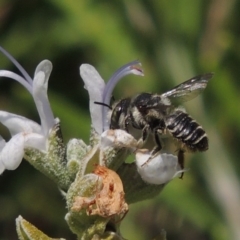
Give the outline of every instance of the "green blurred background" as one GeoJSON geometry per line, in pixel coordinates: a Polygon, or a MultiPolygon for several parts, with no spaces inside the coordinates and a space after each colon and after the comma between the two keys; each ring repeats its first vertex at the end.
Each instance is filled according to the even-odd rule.
{"type": "MultiPolygon", "coordinates": [[[[130,210],[122,224],[121,231],[124,237],[131,240],[139,240],[152,239],[165,229],[169,240],[174,239],[218,240],[233,239],[240,239],[240,115],[239,111],[240,71],[240,2],[232,0],[154,0],[126,1],[28,0],[20,1],[0,0],[0,44],[16,58],[32,77],[38,62],[48,58],[53,64],[53,71],[50,78],[48,94],[54,114],[61,119],[61,124],[65,142],[74,137],[88,142],[90,123],[88,107],[88,94],[83,88],[83,83],[79,75],[79,66],[83,63],[93,64],[106,81],[121,65],[136,59],[141,61],[144,69],[145,77],[130,76],[119,83],[114,93],[116,99],[121,98],[145,91],[161,93],[194,76],[208,72],[215,72],[214,77],[202,95],[184,105],[189,113],[202,125],[209,135],[210,147],[206,153],[187,154],[186,166],[191,169],[185,175],[183,180],[173,179],[158,197],[130,206],[130,210]]],[[[56,186],[24,161],[16,171],[6,171],[0,178],[0,239],[17,239],[15,231],[15,219],[19,214],[50,236],[75,239],[64,220],[66,211],[65,203],[56,186]]],[[[38,115],[31,96],[19,83],[5,79],[0,80],[0,109],[22,115],[39,122],[38,115]]],[[[0,69],[17,71],[11,62],[0,53],[0,69]]],[[[1,126],[1,135],[8,140],[9,135],[6,129],[1,126]]]]}

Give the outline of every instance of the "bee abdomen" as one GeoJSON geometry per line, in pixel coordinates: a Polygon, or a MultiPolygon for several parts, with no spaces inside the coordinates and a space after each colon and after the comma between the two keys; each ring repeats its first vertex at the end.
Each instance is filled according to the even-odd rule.
{"type": "Polygon", "coordinates": [[[202,127],[193,119],[187,114],[186,113],[179,110],[168,116],[166,123],[167,128],[172,135],[174,137],[178,139],[184,143],[191,151],[206,151],[208,148],[208,139],[206,134],[202,127]]]}

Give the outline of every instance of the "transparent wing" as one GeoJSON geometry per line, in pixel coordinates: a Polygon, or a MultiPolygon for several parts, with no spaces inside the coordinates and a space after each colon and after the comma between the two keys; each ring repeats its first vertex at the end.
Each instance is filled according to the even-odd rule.
{"type": "Polygon", "coordinates": [[[178,85],[172,89],[161,95],[162,98],[169,98],[171,99],[176,98],[180,101],[188,101],[194,98],[200,94],[206,87],[208,83],[208,81],[212,78],[213,74],[214,73],[208,73],[206,74],[197,76],[190,79],[178,85]]]}

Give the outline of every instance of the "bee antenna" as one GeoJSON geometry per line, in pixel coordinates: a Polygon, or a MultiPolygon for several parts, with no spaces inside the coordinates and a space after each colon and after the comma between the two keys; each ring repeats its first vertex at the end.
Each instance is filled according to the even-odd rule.
{"type": "Polygon", "coordinates": [[[105,103],[101,102],[94,101],[96,102],[93,103],[107,107],[111,110],[112,110],[112,107],[105,103]]]}

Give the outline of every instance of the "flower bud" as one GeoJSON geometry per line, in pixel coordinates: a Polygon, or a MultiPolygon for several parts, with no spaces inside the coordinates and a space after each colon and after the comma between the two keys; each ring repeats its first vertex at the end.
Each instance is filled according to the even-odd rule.
{"type": "Polygon", "coordinates": [[[178,158],[175,156],[171,154],[164,153],[156,155],[157,156],[152,157],[150,152],[146,149],[141,149],[136,152],[136,161],[137,169],[143,180],[148,183],[153,184],[163,184],[168,182],[175,177],[180,175],[181,173],[185,171],[186,170],[181,170],[180,166],[178,163],[178,158]]]}

